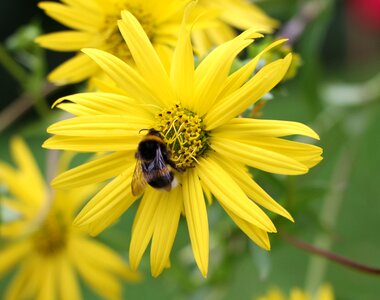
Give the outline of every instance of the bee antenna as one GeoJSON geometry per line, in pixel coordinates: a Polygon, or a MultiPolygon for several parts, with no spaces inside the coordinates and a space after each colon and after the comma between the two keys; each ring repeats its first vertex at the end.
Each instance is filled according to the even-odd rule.
{"type": "Polygon", "coordinates": [[[151,129],[148,129],[144,128],[146,129],[141,129],[140,128],[139,133],[140,135],[142,131],[149,131],[151,129]]]}

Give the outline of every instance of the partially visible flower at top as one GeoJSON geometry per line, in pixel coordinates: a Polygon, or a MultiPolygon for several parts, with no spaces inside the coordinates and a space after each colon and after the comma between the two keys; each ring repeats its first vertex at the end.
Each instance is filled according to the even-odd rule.
{"type": "Polygon", "coordinates": [[[321,286],[313,297],[308,293],[298,288],[293,288],[290,293],[288,297],[277,288],[270,289],[266,295],[256,298],[256,300],[335,300],[333,290],[331,286],[327,284],[321,286]]]}
{"type": "Polygon", "coordinates": [[[256,31],[264,33],[272,33],[279,23],[275,20],[271,18],[260,8],[251,1],[245,0],[199,0],[199,9],[215,9],[219,14],[218,20],[215,25],[201,28],[195,28],[192,33],[193,46],[202,57],[214,46],[219,45],[232,39],[236,36],[236,30],[256,29],[256,31]]]}
{"type": "Polygon", "coordinates": [[[107,299],[121,299],[121,278],[133,282],[139,280],[139,275],[131,271],[121,257],[104,245],[89,237],[77,228],[72,226],[73,217],[76,211],[89,196],[94,194],[95,189],[93,185],[77,190],[49,193],[32,155],[23,141],[19,138],[13,138],[11,145],[12,154],[17,165],[18,170],[0,160],[0,183],[7,188],[7,195],[2,200],[2,205],[20,214],[20,218],[9,223],[1,224],[1,235],[3,242],[0,251],[0,277],[4,277],[10,270],[17,269],[7,289],[3,290],[0,297],[6,300],[31,299],[52,300],[50,299],[75,300],[82,299],[81,294],[78,275],[97,293],[107,299]],[[51,201],[47,198],[51,196],[52,206],[46,205],[51,201]]]}
{"type": "Polygon", "coordinates": [[[132,193],[131,182],[137,164],[137,174],[142,172],[142,163],[145,170],[143,179],[152,185],[147,185],[134,221],[129,255],[132,269],[136,269],[151,240],[151,270],[153,276],[158,276],[168,264],[181,213],[185,215],[195,259],[203,275],[207,275],[208,268],[209,236],[208,221],[204,195],[214,195],[225,211],[252,240],[265,249],[270,249],[268,232],[276,232],[275,226],[258,204],[291,220],[290,214],[266,193],[251,177],[246,165],[272,173],[293,175],[304,174],[321,160],[322,149],[315,146],[280,138],[291,135],[298,134],[318,139],[318,135],[307,126],[294,122],[238,118],[240,114],[271,90],[284,76],[291,62],[291,54],[266,65],[251,77],[262,54],[285,41],[277,41],[269,46],[244,66],[230,74],[231,66],[236,56],[262,34],[247,30],[234,39],[217,47],[195,69],[189,28],[184,18],[169,75],[168,74],[138,20],[128,12],[123,12],[123,20],[119,22],[119,27],[135,61],[136,69],[109,53],[95,49],[82,50],[97,63],[115,83],[116,87],[110,87],[108,92],[82,93],[64,97],[55,103],[58,107],[71,113],[77,117],[55,123],[48,128],[48,132],[56,135],[46,141],[43,146],[47,148],[91,152],[108,152],[105,156],[70,170],[58,176],[52,183],[56,188],[72,188],[113,178],[83,209],[76,218],[75,223],[88,228],[92,234],[97,234],[110,225],[139,198],[132,193]],[[146,141],[146,136],[153,128],[154,136],[142,147],[141,141],[146,141]],[[152,187],[166,182],[167,192],[152,187]],[[177,187],[172,186],[173,174],[180,183],[177,187]]]}
{"type": "Polygon", "coordinates": [[[128,62],[132,62],[130,51],[124,42],[117,26],[121,11],[127,9],[139,20],[148,37],[163,61],[169,61],[182,18],[184,7],[188,0],[88,0],[76,0],[72,1],[62,1],[65,3],[47,2],[40,2],[39,5],[49,16],[70,28],[70,30],[46,34],[35,39],[42,47],[53,50],[67,52],[78,52],[75,56],[59,66],[49,74],[49,80],[57,84],[75,83],[99,74],[100,70],[99,66],[86,55],[80,52],[81,49],[90,47],[105,50],[128,62]]]}

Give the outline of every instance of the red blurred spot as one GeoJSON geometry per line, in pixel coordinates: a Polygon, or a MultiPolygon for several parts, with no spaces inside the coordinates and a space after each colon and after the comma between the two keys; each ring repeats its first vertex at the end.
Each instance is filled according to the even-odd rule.
{"type": "Polygon", "coordinates": [[[376,30],[380,30],[380,0],[348,0],[348,9],[351,16],[358,22],[372,29],[376,30]]]}

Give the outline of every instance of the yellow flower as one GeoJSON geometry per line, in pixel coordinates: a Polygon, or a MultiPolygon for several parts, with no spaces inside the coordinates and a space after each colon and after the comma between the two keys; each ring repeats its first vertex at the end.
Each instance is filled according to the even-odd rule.
{"type": "Polygon", "coordinates": [[[53,195],[49,193],[30,152],[22,140],[16,137],[12,141],[12,153],[19,169],[14,168],[0,161],[0,184],[6,187],[8,196],[2,200],[2,205],[20,214],[20,218],[8,224],[1,224],[1,234],[5,239],[0,250],[0,277],[12,269],[17,270],[11,282],[2,296],[7,300],[24,299],[68,299],[73,300],[82,299],[78,280],[78,274],[97,293],[108,299],[119,299],[121,295],[121,287],[119,279],[123,278],[132,281],[138,280],[138,275],[130,271],[121,257],[104,245],[90,238],[78,229],[72,226],[73,217],[77,209],[95,190],[93,186],[67,192],[57,191],[53,195]],[[48,207],[50,197],[52,206],[48,207]]]}
{"type": "MultiPolygon", "coordinates": [[[[82,93],[65,97],[57,101],[58,107],[77,116],[54,124],[47,131],[56,135],[44,142],[46,148],[93,152],[108,152],[102,157],[61,174],[52,182],[53,186],[60,188],[70,188],[114,178],[84,207],[75,220],[76,225],[87,226],[92,234],[97,234],[111,224],[135,202],[137,197],[132,194],[131,185],[135,167],[140,174],[143,162],[145,170],[145,178],[152,186],[147,185],[134,221],[129,255],[132,269],[136,269],[151,240],[151,270],[153,276],[158,276],[167,264],[176,233],[181,213],[185,214],[195,260],[202,274],[206,276],[208,268],[209,242],[209,230],[204,194],[213,194],[225,211],[250,238],[263,248],[270,249],[268,232],[276,232],[275,226],[258,204],[291,220],[290,214],[267,194],[251,177],[246,165],[272,173],[295,175],[305,173],[321,160],[321,149],[316,146],[288,140],[280,137],[299,134],[318,139],[318,135],[307,126],[294,122],[251,119],[237,117],[274,87],[284,76],[291,61],[291,55],[267,65],[251,78],[261,55],[256,56],[245,66],[230,75],[230,68],[236,55],[261,35],[249,30],[229,42],[218,47],[194,69],[194,65],[190,33],[183,21],[171,68],[168,74],[140,24],[129,12],[123,12],[123,20],[119,22],[119,27],[136,63],[136,70],[116,57],[101,50],[89,49],[82,50],[97,63],[116,84],[117,88],[110,87],[109,92],[82,93]],[[151,147],[158,160],[149,159],[135,160],[137,148],[146,140],[149,129],[154,129],[151,147]],[[157,175],[166,175],[168,193],[152,187],[157,175]],[[177,187],[170,183],[172,172],[179,183],[177,187]],[[170,158],[162,154],[167,150],[171,153],[170,158]]],[[[285,41],[272,43],[263,53],[285,41]]]]}
{"type": "Polygon", "coordinates": [[[192,34],[193,44],[201,56],[205,54],[210,50],[212,46],[219,45],[235,37],[236,33],[235,29],[242,30],[246,30],[252,28],[264,33],[270,33],[279,25],[277,21],[267,16],[264,11],[250,1],[246,0],[199,0],[199,10],[213,9],[218,11],[219,17],[213,26],[195,29],[192,34]]]}
{"type": "Polygon", "coordinates": [[[313,300],[334,300],[334,294],[331,286],[326,284],[322,286],[321,286],[314,297],[310,297],[309,293],[305,292],[298,288],[293,288],[290,293],[289,297],[287,297],[279,290],[275,288],[269,290],[267,294],[268,295],[262,296],[257,298],[257,300],[313,300]]]}
{"type": "MultiPolygon", "coordinates": [[[[188,0],[162,0],[158,1],[136,0],[77,0],[73,1],[63,1],[63,4],[54,2],[40,2],[39,6],[51,17],[71,29],[41,36],[35,40],[43,47],[53,50],[67,52],[80,51],[81,48],[90,47],[105,50],[114,54],[126,61],[130,61],[131,55],[121,36],[117,26],[117,21],[122,10],[127,9],[139,20],[152,43],[163,60],[169,60],[176,40],[176,36],[181,22],[184,6],[188,0]]],[[[86,79],[96,74],[100,69],[89,57],[80,52],[56,68],[49,76],[49,80],[59,84],[75,83],[86,79]]]]}

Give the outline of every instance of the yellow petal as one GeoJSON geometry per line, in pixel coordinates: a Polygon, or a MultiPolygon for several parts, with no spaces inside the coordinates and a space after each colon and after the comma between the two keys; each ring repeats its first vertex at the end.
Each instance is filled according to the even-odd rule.
{"type": "Polygon", "coordinates": [[[209,233],[207,213],[201,185],[198,177],[193,169],[189,169],[184,175],[182,184],[184,207],[190,238],[195,260],[203,276],[206,277],[208,270],[209,246],[209,233]]]}
{"type": "Polygon", "coordinates": [[[272,222],[266,214],[253,202],[249,199],[241,189],[233,180],[227,172],[212,159],[209,157],[207,158],[201,158],[197,167],[198,174],[200,178],[220,203],[232,212],[249,223],[269,232],[277,232],[272,222]]]}
{"type": "Polygon", "coordinates": [[[284,59],[280,59],[263,67],[257,74],[239,89],[219,101],[207,114],[204,120],[206,126],[206,130],[211,130],[227,122],[241,113],[248,107],[264,96],[268,92],[281,81],[289,67],[291,60],[291,54],[288,54],[284,59]]]}
{"type": "Polygon", "coordinates": [[[270,250],[270,243],[269,239],[268,234],[267,232],[259,228],[240,218],[238,216],[222,205],[222,206],[227,213],[239,228],[254,242],[259,246],[266,250],[270,250]]]}
{"type": "Polygon", "coordinates": [[[168,105],[176,103],[176,99],[169,81],[169,77],[150,41],[137,19],[128,11],[122,11],[122,19],[118,23],[121,34],[126,42],[136,64],[136,66],[140,73],[146,81],[156,97],[160,99],[161,103],[168,105]]]}
{"type": "Polygon", "coordinates": [[[41,2],[37,5],[44,10],[47,15],[61,23],[67,26],[75,29],[82,30],[90,32],[97,33],[101,27],[104,20],[98,16],[90,11],[82,10],[79,11],[74,8],[59,3],[49,2],[41,2]]]}
{"type": "Polygon", "coordinates": [[[58,283],[57,285],[59,294],[61,299],[80,300],[82,299],[80,288],[77,276],[74,269],[72,265],[66,256],[59,257],[57,271],[58,283]]]}
{"type": "Polygon", "coordinates": [[[273,212],[278,214],[292,221],[294,221],[292,217],[286,209],[285,209],[279,204],[258,185],[251,177],[247,171],[241,166],[240,166],[235,162],[224,157],[222,157],[217,154],[213,157],[231,176],[234,180],[241,188],[247,196],[258,204],[273,212]]]}
{"type": "Polygon", "coordinates": [[[285,155],[256,146],[239,141],[235,141],[231,139],[215,137],[214,136],[210,142],[212,148],[221,155],[242,163],[246,165],[272,173],[290,175],[296,175],[303,174],[308,172],[308,168],[296,160],[285,155]]]}
{"type": "Polygon", "coordinates": [[[132,235],[130,244],[129,255],[129,259],[132,270],[137,270],[143,255],[153,234],[154,228],[156,224],[156,213],[159,202],[163,200],[162,199],[164,194],[153,190],[148,187],[142,199],[135,217],[132,229],[132,235]]]}
{"type": "Polygon", "coordinates": [[[43,264],[40,267],[41,276],[40,279],[39,286],[36,299],[39,300],[55,300],[56,298],[57,278],[56,279],[57,273],[57,266],[55,258],[50,257],[45,259],[43,264]]]}
{"type": "Polygon", "coordinates": [[[35,296],[37,284],[36,279],[38,280],[40,276],[39,277],[36,271],[39,270],[39,266],[35,262],[37,261],[30,254],[28,259],[23,261],[23,262],[20,266],[20,268],[8,286],[5,293],[4,298],[6,300],[29,299],[33,298],[35,296]]]}
{"type": "Polygon", "coordinates": [[[53,70],[48,76],[49,81],[51,81],[58,85],[64,85],[70,83],[76,83],[84,80],[95,74],[98,70],[98,66],[89,58],[83,54],[79,54],[66,61],[53,70]]]}
{"type": "Polygon", "coordinates": [[[18,242],[4,248],[0,250],[0,257],[2,258],[0,261],[0,276],[2,276],[18,263],[20,263],[26,254],[27,255],[30,250],[30,244],[26,242],[18,242]]]}
{"type": "Polygon", "coordinates": [[[322,160],[321,155],[323,151],[320,147],[314,145],[298,142],[277,138],[271,138],[260,137],[253,139],[238,139],[237,141],[256,147],[259,147],[266,150],[275,152],[286,156],[299,162],[309,168],[313,167],[315,165],[322,160]]]}
{"type": "Polygon", "coordinates": [[[52,181],[51,185],[56,188],[69,189],[86,185],[101,182],[120,174],[129,166],[135,164],[135,162],[132,158],[133,154],[129,152],[120,151],[100,157],[60,174],[52,181]]]}
{"type": "Polygon", "coordinates": [[[151,273],[153,277],[159,276],[164,269],[168,261],[177,231],[183,201],[180,187],[178,187],[169,192],[162,192],[164,194],[158,205],[156,213],[156,222],[153,234],[150,254],[151,266],[151,273]]]}
{"type": "Polygon", "coordinates": [[[61,136],[53,136],[47,140],[43,143],[42,147],[50,149],[58,149],[75,151],[80,152],[96,152],[119,151],[136,151],[137,145],[141,139],[139,136],[126,138],[126,137],[119,138],[113,137],[83,137],[61,136]]]}
{"type": "Polygon", "coordinates": [[[227,78],[231,68],[232,63],[236,56],[245,48],[253,42],[253,37],[259,37],[260,35],[248,30],[233,40],[224,44],[223,44],[211,52],[200,64],[195,71],[195,82],[194,101],[197,107],[197,113],[202,116],[207,113],[214,103],[223,86],[223,84],[227,78]]]}
{"type": "Polygon", "coordinates": [[[194,76],[194,62],[193,51],[190,38],[190,31],[186,28],[187,24],[187,16],[189,12],[189,8],[191,9],[193,7],[189,7],[183,19],[179,36],[178,37],[178,41],[174,53],[173,57],[173,61],[171,65],[170,80],[178,98],[184,106],[190,108],[188,109],[193,109],[192,100],[193,96],[194,76]]]}
{"type": "Polygon", "coordinates": [[[103,244],[96,241],[92,239],[81,237],[72,240],[73,244],[72,247],[78,250],[78,255],[86,256],[88,261],[92,263],[97,268],[106,270],[110,273],[116,274],[130,281],[136,281],[140,280],[141,276],[137,273],[131,271],[128,267],[125,261],[115,252],[103,244]]]}
{"type": "Polygon", "coordinates": [[[151,88],[145,78],[142,77],[139,73],[126,63],[120,59],[104,51],[99,50],[95,49],[90,49],[86,48],[81,50],[90,57],[113,81],[125,91],[127,95],[142,102],[152,104],[161,104],[160,100],[152,93],[151,88]]]}
{"type": "Polygon", "coordinates": [[[137,199],[132,194],[131,187],[132,173],[134,169],[133,165],[127,168],[123,173],[114,179],[108,184],[88,202],[88,204],[83,208],[74,221],[74,224],[80,226],[86,225],[100,220],[105,217],[113,215],[114,220],[122,213],[129,208],[129,206],[137,199]],[[117,210],[115,210],[115,206],[119,206],[117,210]],[[120,203],[123,203],[120,208],[120,203]]]}
{"type": "Polygon", "coordinates": [[[94,116],[84,116],[67,119],[56,123],[48,127],[47,132],[54,134],[67,136],[100,137],[98,138],[107,137],[113,137],[117,138],[126,137],[138,137],[139,131],[143,128],[153,128],[152,120],[148,120],[144,119],[139,116],[131,117],[133,116],[119,115],[96,115],[94,116]]]}
{"type": "Polygon", "coordinates": [[[41,46],[48,49],[60,51],[77,51],[84,47],[94,46],[95,38],[94,40],[94,35],[87,32],[73,31],[64,31],[60,32],[52,33],[40,36],[36,38],[36,42],[41,46]]]}
{"type": "MultiPolygon", "coordinates": [[[[86,253],[81,252],[79,248],[72,244],[69,244],[69,253],[75,267],[78,271],[81,276],[88,285],[97,293],[102,296],[106,299],[121,299],[121,286],[115,275],[103,269],[101,269],[96,265],[93,264],[93,261],[89,260],[86,253]]],[[[108,262],[104,261],[104,265],[108,262]]]]}
{"type": "MultiPolygon", "coordinates": [[[[37,199],[37,197],[43,197],[45,193],[45,188],[46,188],[44,180],[40,172],[32,153],[30,151],[26,144],[22,139],[18,137],[14,137],[11,141],[11,147],[13,159],[20,168],[20,172],[24,174],[24,178],[33,188],[33,193],[37,199]]],[[[40,203],[42,199],[40,199],[35,203],[40,203]]]]}
{"type": "Polygon", "coordinates": [[[301,123],[289,121],[267,120],[260,119],[238,118],[234,118],[229,122],[213,130],[213,133],[221,137],[242,137],[253,140],[255,139],[255,136],[266,137],[281,137],[293,135],[302,135],[310,137],[316,139],[320,139],[317,133],[309,127],[301,123]]]}
{"type": "Polygon", "coordinates": [[[273,48],[278,46],[282,44],[288,40],[286,39],[282,39],[277,41],[276,41],[271,44],[262,50],[262,51],[246,64],[228,76],[227,80],[225,82],[223,89],[218,96],[217,103],[216,101],[215,105],[225,97],[241,87],[249,78],[254,72],[263,54],[264,54],[273,48]]]}
{"type": "MultiPolygon", "coordinates": [[[[65,110],[63,105],[71,104],[79,111],[83,110],[85,112],[79,115],[120,115],[139,116],[143,119],[153,118],[152,114],[149,110],[149,106],[141,103],[141,100],[136,100],[126,96],[113,93],[91,92],[93,93],[81,93],[63,97],[57,100],[53,105],[65,110]],[[63,101],[69,101],[73,103],[67,103],[63,101]]],[[[70,110],[66,110],[67,111],[71,112],[70,110]]]]}

